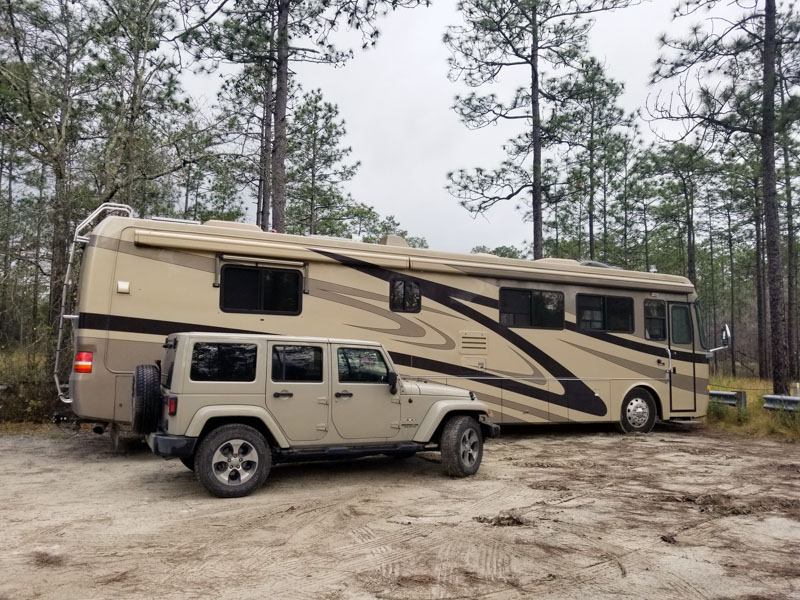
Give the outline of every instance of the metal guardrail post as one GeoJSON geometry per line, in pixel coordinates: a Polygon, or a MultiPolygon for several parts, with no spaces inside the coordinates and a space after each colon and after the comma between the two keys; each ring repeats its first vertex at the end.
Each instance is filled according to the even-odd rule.
{"type": "Polygon", "coordinates": [[[736,399],[736,404],[737,408],[741,410],[745,410],[747,406],[747,395],[746,391],[737,391],[736,394],[737,398],[736,399]]]}

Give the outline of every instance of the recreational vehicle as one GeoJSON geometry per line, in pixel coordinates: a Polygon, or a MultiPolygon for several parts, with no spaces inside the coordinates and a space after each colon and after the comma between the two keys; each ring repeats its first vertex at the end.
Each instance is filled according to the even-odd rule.
{"type": "MultiPolygon", "coordinates": [[[[130,422],[132,373],[136,365],[158,361],[165,337],[176,332],[205,331],[367,339],[384,344],[402,375],[460,387],[473,392],[493,409],[496,423],[609,422],[626,431],[649,431],[655,420],[693,419],[707,414],[708,356],[694,286],[685,277],[587,266],[565,259],[519,260],[409,248],[399,238],[380,244],[264,232],[252,224],[212,221],[199,223],[133,218],[125,205],[104,205],[79,226],[76,236],[80,266],[76,311],[62,319],[73,323],[74,367],[67,386],[55,375],[61,396],[81,419],[114,425],[130,422]],[[93,222],[106,215],[86,236],[93,222]]],[[[59,353],[67,341],[60,331],[59,353]]]]}

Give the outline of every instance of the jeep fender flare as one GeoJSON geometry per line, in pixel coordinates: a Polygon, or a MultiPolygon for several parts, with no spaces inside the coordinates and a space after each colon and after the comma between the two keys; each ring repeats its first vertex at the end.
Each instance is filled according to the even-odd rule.
{"type": "Polygon", "coordinates": [[[213,405],[200,408],[193,417],[184,435],[188,437],[199,437],[206,423],[213,418],[226,418],[230,419],[241,418],[255,418],[262,421],[274,438],[280,448],[289,448],[290,444],[279,426],[272,416],[265,408],[249,405],[213,405]]]}
{"type": "Polygon", "coordinates": [[[450,413],[467,414],[475,416],[477,420],[480,415],[488,415],[489,407],[481,401],[465,399],[463,400],[443,400],[435,402],[430,408],[423,418],[412,441],[428,444],[440,425],[447,418],[450,413]]]}

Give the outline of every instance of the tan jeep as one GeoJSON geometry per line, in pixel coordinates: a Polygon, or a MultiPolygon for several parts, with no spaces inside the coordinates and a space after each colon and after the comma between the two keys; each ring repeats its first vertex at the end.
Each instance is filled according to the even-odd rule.
{"type": "Polygon", "coordinates": [[[150,447],[157,456],[180,458],[212,494],[222,497],[245,496],[263,484],[273,463],[295,460],[338,459],[381,454],[405,457],[424,450],[440,449],[445,472],[453,477],[475,474],[481,463],[484,437],[499,436],[499,426],[489,422],[490,409],[471,392],[434,383],[401,380],[387,351],[377,342],[227,333],[179,333],[167,337],[162,365],[141,365],[135,370],[132,409],[133,431],[144,434],[150,447]]]}

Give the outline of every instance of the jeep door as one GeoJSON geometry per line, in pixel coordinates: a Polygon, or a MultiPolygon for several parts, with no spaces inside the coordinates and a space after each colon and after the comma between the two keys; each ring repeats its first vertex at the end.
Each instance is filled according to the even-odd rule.
{"type": "Polygon", "coordinates": [[[266,402],[268,410],[273,414],[289,440],[296,441],[315,441],[324,438],[328,429],[330,376],[328,355],[329,348],[328,344],[270,342],[268,371],[270,375],[267,386],[266,402]]]}
{"type": "Polygon", "coordinates": [[[388,382],[388,363],[379,348],[332,344],[331,348],[335,358],[333,389],[333,423],[340,436],[345,439],[384,439],[396,436],[400,429],[400,393],[392,394],[388,382]]]}

